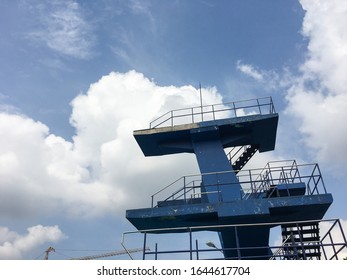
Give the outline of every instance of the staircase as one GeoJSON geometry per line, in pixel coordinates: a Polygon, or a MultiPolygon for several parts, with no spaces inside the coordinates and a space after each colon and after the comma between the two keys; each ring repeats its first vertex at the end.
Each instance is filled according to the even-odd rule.
{"type": "Polygon", "coordinates": [[[232,166],[235,173],[238,173],[252,157],[258,150],[258,145],[245,145],[247,146],[235,147],[227,154],[229,161],[232,166]],[[238,157],[234,162],[233,160],[233,159],[238,156],[238,157]]]}
{"type": "Polygon", "coordinates": [[[320,259],[321,257],[320,245],[319,226],[318,222],[307,222],[309,223],[291,224],[281,225],[282,233],[283,248],[284,254],[284,259],[300,259],[304,260],[313,259],[320,259]]]}

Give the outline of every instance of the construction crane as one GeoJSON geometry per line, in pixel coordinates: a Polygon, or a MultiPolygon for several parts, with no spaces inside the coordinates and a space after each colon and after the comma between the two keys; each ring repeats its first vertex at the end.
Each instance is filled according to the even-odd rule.
{"type": "Polygon", "coordinates": [[[51,252],[55,252],[55,249],[54,248],[50,246],[50,248],[49,246],[45,252],[44,259],[44,260],[48,260],[49,256],[50,251],[51,252]]]}
{"type": "Polygon", "coordinates": [[[103,258],[119,255],[127,254],[132,253],[141,252],[145,250],[145,251],[149,251],[150,250],[147,246],[145,249],[141,248],[137,248],[133,249],[125,250],[114,251],[102,254],[86,256],[76,258],[72,258],[69,260],[89,260],[103,258]]]}
{"type": "MultiPolygon", "coordinates": [[[[133,253],[145,251],[149,251],[150,250],[147,246],[146,248],[138,248],[125,250],[113,251],[101,254],[86,256],[79,257],[75,258],[71,258],[70,260],[89,260],[103,258],[120,255],[133,253]]],[[[44,260],[48,260],[49,258],[49,253],[57,251],[52,247],[50,245],[45,252],[44,260]]]]}

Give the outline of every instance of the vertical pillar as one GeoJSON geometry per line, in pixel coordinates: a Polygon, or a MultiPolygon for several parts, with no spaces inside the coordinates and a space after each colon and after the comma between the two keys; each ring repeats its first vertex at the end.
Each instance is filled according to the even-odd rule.
{"type": "Polygon", "coordinates": [[[242,188],[227,158],[220,138],[219,131],[217,126],[209,126],[211,127],[199,128],[191,130],[191,135],[192,143],[202,177],[202,184],[201,189],[203,194],[202,199],[209,203],[213,203],[222,201],[226,202],[227,201],[237,200],[241,199],[242,188]]]}

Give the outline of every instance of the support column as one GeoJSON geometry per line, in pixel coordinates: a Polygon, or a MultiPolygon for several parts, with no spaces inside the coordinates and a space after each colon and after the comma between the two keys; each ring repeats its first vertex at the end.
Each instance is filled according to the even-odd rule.
{"type": "Polygon", "coordinates": [[[191,138],[193,147],[202,176],[202,183],[201,190],[203,194],[202,196],[202,200],[210,203],[231,201],[241,199],[242,189],[240,184],[228,160],[221,142],[218,127],[216,126],[201,128],[191,130],[191,138]]]}

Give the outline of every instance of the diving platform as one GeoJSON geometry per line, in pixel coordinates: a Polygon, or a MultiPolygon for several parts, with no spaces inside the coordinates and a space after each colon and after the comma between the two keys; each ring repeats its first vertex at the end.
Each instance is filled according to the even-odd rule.
{"type": "MultiPolygon", "coordinates": [[[[332,195],[326,190],[318,164],[297,164],[295,160],[283,161],[269,162],[263,169],[239,170],[237,177],[242,190],[239,194],[239,198],[231,201],[223,201],[221,189],[230,187],[229,182],[213,186],[217,192],[219,199],[215,202],[208,202],[200,187],[203,181],[203,174],[185,176],[152,195],[152,202],[150,208],[127,210],[126,217],[139,231],[149,231],[153,233],[184,232],[186,228],[191,227],[203,230],[207,226],[219,233],[223,248],[236,248],[234,229],[225,228],[225,225],[240,224],[267,224],[261,227],[241,227],[238,236],[239,244],[245,244],[240,247],[268,248],[270,228],[294,221],[321,220],[333,201],[332,195]]],[[[257,252],[250,250],[243,250],[244,254],[249,253],[254,259],[258,255],[269,255],[267,249],[261,250],[257,248],[257,252]]],[[[225,250],[225,258],[235,258],[235,255],[230,255],[232,251],[225,250]]],[[[216,177],[218,182],[221,173],[209,174],[216,177]]]]}
{"type": "Polygon", "coordinates": [[[271,226],[251,227],[245,226],[256,223],[261,223],[274,226],[297,221],[322,219],[333,200],[332,195],[326,191],[318,165],[299,165],[294,161],[269,162],[264,168],[247,170],[243,168],[256,152],[265,152],[274,150],[279,116],[276,112],[271,97],[170,111],[152,122],[148,129],[134,131],[134,137],[145,156],[161,156],[180,153],[194,153],[200,170],[200,175],[184,176],[152,195],[151,206],[147,208],[126,210],[126,218],[140,231],[150,231],[154,233],[180,233],[182,228],[201,228],[212,227],[218,234],[225,258],[235,258],[236,251],[226,249],[238,246],[243,248],[258,247],[253,250],[244,250],[244,257],[250,256],[254,259],[262,259],[270,254],[268,250],[269,237],[271,226]],[[228,224],[244,224],[239,232],[224,226],[228,224]],[[225,153],[227,149],[231,149],[229,153],[225,153]]]}
{"type": "Polygon", "coordinates": [[[274,150],[278,120],[278,115],[275,111],[271,99],[260,100],[253,100],[244,101],[246,104],[235,102],[219,105],[204,106],[199,113],[195,110],[201,107],[189,109],[173,111],[169,113],[170,118],[166,120],[166,114],[157,120],[157,122],[163,118],[167,121],[158,122],[161,124],[147,129],[134,131],[134,136],[145,156],[157,156],[180,153],[194,153],[194,142],[218,140],[223,148],[248,145],[258,145],[259,153],[274,150]],[[188,121],[196,121],[191,123],[183,123],[188,121]],[[191,111],[191,116],[185,111],[191,111]],[[170,126],[162,126],[168,124],[170,126]]]}

